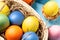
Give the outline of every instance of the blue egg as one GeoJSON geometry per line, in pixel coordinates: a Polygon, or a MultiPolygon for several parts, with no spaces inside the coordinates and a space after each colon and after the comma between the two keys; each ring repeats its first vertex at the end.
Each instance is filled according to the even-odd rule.
{"type": "Polygon", "coordinates": [[[28,32],[23,35],[22,40],[39,40],[39,37],[33,32],[28,32]]]}
{"type": "Polygon", "coordinates": [[[14,11],[9,15],[9,19],[11,23],[12,24],[21,25],[24,19],[24,15],[19,11],[14,11]]]}
{"type": "Polygon", "coordinates": [[[43,4],[44,4],[50,0],[36,0],[36,2],[43,4]]]}

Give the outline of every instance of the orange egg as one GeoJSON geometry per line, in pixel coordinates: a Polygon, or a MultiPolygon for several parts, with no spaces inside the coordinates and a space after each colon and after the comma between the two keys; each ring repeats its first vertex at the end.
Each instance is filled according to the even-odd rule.
{"type": "Polygon", "coordinates": [[[33,3],[33,0],[22,0],[29,4],[31,4],[32,1],[33,3]]]}
{"type": "Polygon", "coordinates": [[[13,25],[11,26],[6,30],[5,35],[6,39],[9,40],[19,40],[22,36],[23,32],[21,28],[20,27],[16,25],[13,25]]]}

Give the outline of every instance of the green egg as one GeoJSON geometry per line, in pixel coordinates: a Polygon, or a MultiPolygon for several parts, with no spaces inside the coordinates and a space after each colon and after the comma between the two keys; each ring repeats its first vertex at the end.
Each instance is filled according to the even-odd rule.
{"type": "Polygon", "coordinates": [[[0,33],[4,31],[9,25],[10,24],[9,21],[8,17],[6,15],[2,14],[0,14],[0,33]]]}

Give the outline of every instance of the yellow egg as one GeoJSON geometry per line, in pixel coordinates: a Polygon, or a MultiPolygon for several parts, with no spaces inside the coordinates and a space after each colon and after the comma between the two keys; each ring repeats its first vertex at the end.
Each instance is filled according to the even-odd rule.
{"type": "Polygon", "coordinates": [[[28,17],[23,21],[22,28],[24,32],[30,32],[28,31],[36,32],[39,26],[39,22],[37,18],[34,16],[30,16],[28,17]]]}
{"type": "Polygon", "coordinates": [[[58,10],[58,4],[57,3],[53,1],[50,1],[46,3],[43,8],[44,13],[48,16],[55,16],[57,14],[58,10]]]}
{"type": "Polygon", "coordinates": [[[3,2],[0,2],[0,14],[2,14],[9,15],[10,11],[8,6],[3,2]]]}

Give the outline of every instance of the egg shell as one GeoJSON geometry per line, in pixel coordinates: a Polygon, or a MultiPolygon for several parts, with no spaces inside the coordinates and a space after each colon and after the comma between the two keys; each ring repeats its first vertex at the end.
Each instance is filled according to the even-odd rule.
{"type": "Polygon", "coordinates": [[[28,4],[31,4],[33,1],[34,0],[22,0],[28,4]]]}
{"type": "Polygon", "coordinates": [[[28,32],[23,35],[22,40],[39,40],[39,37],[33,32],[28,32]]]}
{"type": "Polygon", "coordinates": [[[3,14],[8,16],[10,14],[10,10],[8,6],[9,5],[7,5],[3,2],[2,1],[4,0],[0,1],[0,14],[3,14]]]}
{"type": "Polygon", "coordinates": [[[37,31],[39,27],[39,23],[38,19],[34,16],[30,16],[28,17],[24,20],[22,24],[22,28],[24,32],[30,32],[28,31],[36,32],[37,31]]]}
{"type": "Polygon", "coordinates": [[[43,4],[44,4],[50,0],[36,0],[36,2],[43,4]]]}
{"type": "Polygon", "coordinates": [[[7,28],[10,24],[9,20],[7,16],[3,14],[0,14],[0,33],[7,28]]]}
{"type": "Polygon", "coordinates": [[[57,15],[58,9],[59,9],[58,4],[54,1],[50,1],[48,2],[43,6],[43,10],[45,15],[50,17],[53,16],[57,15]]]}
{"type": "Polygon", "coordinates": [[[60,26],[58,25],[54,25],[52,26],[48,29],[49,35],[49,40],[60,40],[60,26]]]}
{"type": "Polygon", "coordinates": [[[17,11],[13,11],[9,16],[9,19],[12,25],[13,24],[21,25],[25,17],[24,16],[21,12],[16,10],[17,11]]]}
{"type": "Polygon", "coordinates": [[[14,25],[12,25],[8,27],[5,33],[5,38],[8,40],[17,40],[21,39],[21,38],[23,34],[23,30],[19,27],[21,26],[14,25]]]}

